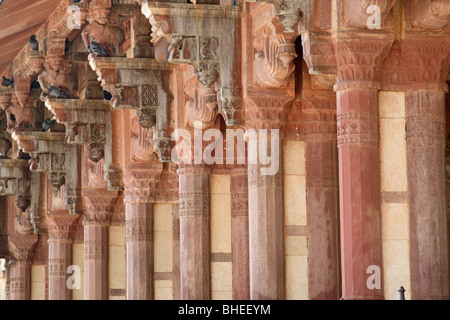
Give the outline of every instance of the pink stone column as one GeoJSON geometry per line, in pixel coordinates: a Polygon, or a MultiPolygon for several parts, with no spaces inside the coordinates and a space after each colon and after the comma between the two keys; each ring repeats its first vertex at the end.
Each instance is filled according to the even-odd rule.
{"type": "Polygon", "coordinates": [[[112,192],[104,190],[85,190],[84,193],[86,204],[85,218],[83,222],[84,226],[84,300],[106,300],[109,298],[108,291],[108,254],[109,232],[108,228],[111,215],[113,211],[117,192],[112,192]]]}
{"type": "Polygon", "coordinates": [[[31,260],[15,260],[8,270],[9,274],[9,300],[31,300],[31,260]]]}
{"type": "Polygon", "coordinates": [[[84,229],[84,300],[108,300],[108,257],[107,253],[108,237],[108,227],[106,222],[98,221],[92,221],[85,224],[84,229]]]}
{"type": "Polygon", "coordinates": [[[177,203],[172,205],[173,209],[173,272],[172,270],[173,278],[173,300],[180,300],[181,292],[181,286],[180,253],[181,255],[180,248],[180,225],[179,208],[179,204],[177,203]]]}
{"type": "Polygon", "coordinates": [[[449,300],[449,271],[446,196],[446,165],[445,161],[446,151],[445,93],[441,90],[418,90],[406,92],[407,161],[410,220],[411,293],[411,299],[442,300],[449,300]]]}
{"type": "MultiPolygon", "coordinates": [[[[248,164],[249,243],[250,275],[250,298],[253,300],[280,300],[285,298],[285,267],[284,244],[284,204],[282,180],[282,173],[281,140],[280,145],[279,155],[276,159],[279,163],[279,167],[276,174],[263,175],[261,170],[267,166],[259,164],[248,164]]],[[[271,154],[270,150],[271,140],[266,142],[269,149],[267,155],[271,154]]]]}
{"type": "Polygon", "coordinates": [[[339,255],[339,230],[337,162],[336,134],[317,133],[307,135],[305,158],[306,158],[306,200],[308,231],[308,287],[310,299],[335,300],[340,298],[339,255]]]}
{"type": "Polygon", "coordinates": [[[233,300],[250,300],[250,282],[249,259],[249,234],[248,211],[248,180],[246,168],[236,168],[231,173],[231,202],[232,214],[231,229],[232,235],[231,239],[232,243],[232,276],[233,300]]]}
{"type": "Polygon", "coordinates": [[[153,203],[138,202],[130,203],[126,196],[125,200],[126,206],[126,250],[127,272],[127,300],[154,300],[154,275],[153,222],[154,216],[153,207],[153,203]]]}
{"type": "Polygon", "coordinates": [[[9,249],[11,256],[11,263],[7,269],[7,283],[9,300],[31,300],[31,268],[33,252],[38,239],[37,235],[21,235],[19,236],[13,235],[9,237],[9,249]]]}
{"type": "Polygon", "coordinates": [[[379,134],[379,98],[381,65],[388,55],[394,39],[388,34],[367,35],[363,37],[358,37],[348,34],[343,34],[334,40],[334,48],[337,65],[337,82],[335,86],[337,109],[337,136],[339,167],[340,232],[341,242],[342,296],[344,300],[367,300],[384,299],[382,281],[383,277],[381,229],[381,176],[379,134]]]}
{"type": "Polygon", "coordinates": [[[158,168],[145,165],[129,167],[125,176],[125,200],[124,198],[126,213],[126,250],[127,272],[127,300],[154,300],[154,240],[153,236],[154,228],[154,210],[153,206],[154,200],[151,193],[158,180],[160,173],[158,168]]]}
{"type": "Polygon", "coordinates": [[[370,81],[365,84],[355,81],[341,86],[337,85],[337,110],[339,167],[341,246],[342,259],[342,288],[344,300],[371,299],[383,299],[382,289],[368,289],[367,280],[371,274],[366,271],[372,266],[382,268],[381,235],[381,201],[380,178],[379,134],[378,125],[378,84],[370,81]]]}
{"type": "Polygon", "coordinates": [[[209,300],[211,296],[210,287],[210,191],[209,168],[205,167],[199,166],[184,167],[177,170],[179,177],[179,205],[180,227],[180,249],[181,253],[180,257],[181,297],[182,300],[209,300]]]}
{"type": "Polygon", "coordinates": [[[48,300],[72,300],[72,290],[67,285],[67,280],[70,274],[67,274],[67,269],[72,263],[72,250],[73,238],[76,226],[79,216],[75,216],[66,214],[62,215],[50,214],[49,217],[52,222],[49,228],[49,237],[48,242],[49,246],[48,257],[48,300]]]}

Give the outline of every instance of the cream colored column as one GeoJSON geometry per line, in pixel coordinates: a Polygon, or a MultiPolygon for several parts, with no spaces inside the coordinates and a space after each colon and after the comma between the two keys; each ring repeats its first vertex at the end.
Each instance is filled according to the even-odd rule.
{"type": "Polygon", "coordinates": [[[386,300],[398,300],[398,290],[402,286],[406,289],[405,296],[408,301],[411,297],[410,266],[409,218],[406,156],[405,103],[405,92],[382,91],[379,95],[380,115],[380,156],[381,160],[382,224],[383,279],[384,294],[386,300]]]}

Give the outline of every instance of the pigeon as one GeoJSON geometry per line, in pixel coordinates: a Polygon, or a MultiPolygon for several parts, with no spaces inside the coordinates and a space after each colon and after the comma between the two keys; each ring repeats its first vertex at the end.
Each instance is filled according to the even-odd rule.
{"type": "Polygon", "coordinates": [[[1,154],[0,158],[6,159],[7,157],[8,151],[11,149],[12,145],[10,141],[8,139],[4,138],[0,138],[0,154],[1,154]]]}
{"type": "Polygon", "coordinates": [[[14,81],[9,79],[4,76],[3,75],[1,85],[5,87],[13,86],[11,87],[14,88],[14,81]]]}
{"type": "Polygon", "coordinates": [[[51,118],[47,118],[42,124],[42,131],[45,132],[51,129],[56,121],[54,120],[49,119],[51,118]]]}
{"type": "Polygon", "coordinates": [[[30,86],[31,89],[36,89],[40,88],[40,86],[39,82],[35,80],[35,81],[32,82],[30,86]]]}
{"type": "Polygon", "coordinates": [[[69,40],[67,39],[69,38],[66,38],[65,43],[65,51],[67,54],[68,50],[69,52],[70,46],[71,45],[69,40]]]}
{"type": "Polygon", "coordinates": [[[103,90],[103,96],[104,100],[106,100],[110,101],[112,98],[112,94],[110,92],[103,90]]]}
{"type": "Polygon", "coordinates": [[[36,38],[36,35],[32,35],[30,38],[29,42],[31,49],[35,51],[39,50],[39,43],[36,38]]]}
{"type": "Polygon", "coordinates": [[[58,99],[69,99],[69,97],[63,90],[56,88],[52,86],[50,86],[49,90],[49,94],[53,96],[58,99]]]}
{"type": "Polygon", "coordinates": [[[88,46],[88,52],[93,52],[97,58],[97,56],[107,57],[109,55],[108,53],[101,44],[98,43],[93,41],[88,46]]]}

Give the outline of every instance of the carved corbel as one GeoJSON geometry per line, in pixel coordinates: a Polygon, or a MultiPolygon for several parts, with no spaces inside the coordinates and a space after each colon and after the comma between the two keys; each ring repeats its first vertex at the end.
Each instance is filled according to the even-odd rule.
{"type": "Polygon", "coordinates": [[[20,149],[32,156],[29,162],[31,172],[43,172],[47,174],[50,183],[56,192],[64,185],[65,197],[66,204],[70,214],[80,214],[81,210],[81,191],[80,168],[80,153],[79,146],[65,143],[65,133],[51,132],[22,132],[18,131],[14,135],[20,149]]]}
{"type": "Polygon", "coordinates": [[[90,55],[91,59],[97,56],[121,56],[120,47],[125,39],[125,35],[122,29],[118,26],[111,23],[112,0],[92,0],[89,5],[88,24],[83,28],[82,35],[83,42],[90,55]]]}
{"type": "Polygon", "coordinates": [[[27,170],[28,165],[26,160],[4,159],[0,159],[0,195],[4,196],[7,195],[11,195],[16,197],[16,204],[19,209],[23,212],[27,210],[30,205],[30,181],[27,170]]]}
{"type": "Polygon", "coordinates": [[[274,23],[264,26],[256,31],[254,69],[256,83],[262,86],[269,87],[286,87],[295,68],[294,60],[297,56],[295,42],[298,34],[294,33],[284,34],[276,21],[271,21],[274,23]]]}
{"type": "Polygon", "coordinates": [[[41,99],[43,102],[47,98],[68,99],[77,97],[77,82],[72,73],[72,66],[71,62],[66,60],[58,61],[56,65],[52,61],[47,59],[44,70],[39,74],[38,79],[40,85],[42,89],[41,99]]]}
{"type": "Polygon", "coordinates": [[[108,101],[100,100],[52,99],[47,99],[45,103],[46,107],[53,113],[57,122],[65,125],[66,129],[66,143],[71,144],[88,145],[88,156],[92,161],[97,162],[104,158],[106,139],[106,127],[107,121],[110,121],[110,104],[108,101]]]}
{"type": "Polygon", "coordinates": [[[188,8],[182,3],[161,3],[149,2],[140,0],[142,12],[149,21],[152,27],[152,42],[159,46],[165,46],[166,53],[165,58],[171,63],[192,65],[198,81],[206,88],[210,88],[215,83],[218,90],[220,112],[223,116],[227,125],[239,125],[242,121],[243,106],[241,76],[241,55],[229,55],[229,49],[240,45],[240,34],[239,9],[233,6],[227,6],[209,5],[207,9],[194,6],[188,8]],[[227,29],[227,37],[222,33],[227,29]],[[203,28],[206,24],[209,28],[203,28]]]}
{"type": "Polygon", "coordinates": [[[447,26],[450,21],[450,2],[446,0],[412,0],[411,5],[412,23],[415,28],[437,30],[442,29],[447,26]]]}

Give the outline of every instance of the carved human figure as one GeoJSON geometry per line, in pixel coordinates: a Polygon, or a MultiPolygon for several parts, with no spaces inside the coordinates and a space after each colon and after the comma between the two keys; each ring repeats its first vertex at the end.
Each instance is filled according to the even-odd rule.
{"type": "Polygon", "coordinates": [[[44,101],[48,97],[61,98],[65,98],[67,99],[73,97],[77,87],[76,79],[70,72],[69,66],[58,71],[50,64],[46,63],[45,68],[38,77],[38,81],[42,89],[41,100],[44,101]]]}
{"type": "Polygon", "coordinates": [[[110,13],[110,9],[99,6],[94,6],[92,9],[93,12],[88,20],[89,20],[89,24],[82,30],[82,38],[88,52],[93,52],[96,56],[100,55],[105,56],[117,55],[119,52],[119,46],[123,43],[125,38],[124,33],[118,26],[108,26],[108,18],[110,13]]]}

